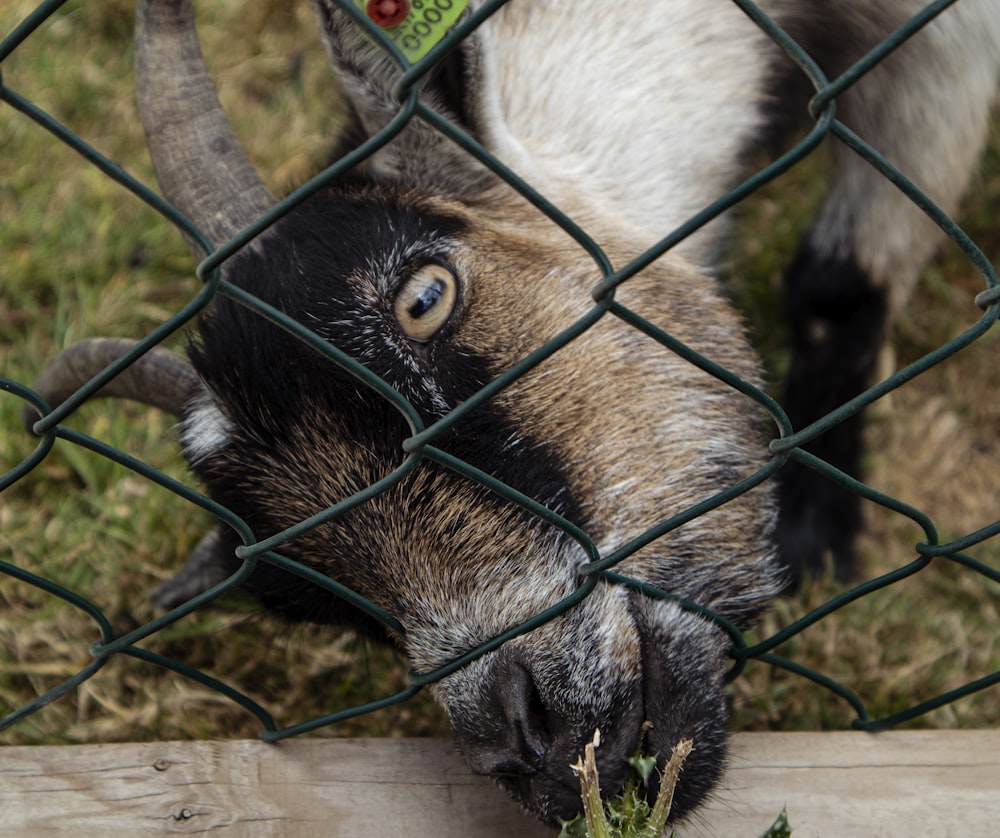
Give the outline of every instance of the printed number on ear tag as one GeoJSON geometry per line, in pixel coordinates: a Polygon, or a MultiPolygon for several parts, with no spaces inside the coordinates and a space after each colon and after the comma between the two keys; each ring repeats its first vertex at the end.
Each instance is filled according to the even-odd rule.
{"type": "Polygon", "coordinates": [[[410,63],[414,63],[427,54],[433,46],[444,38],[468,4],[468,0],[355,0],[355,5],[364,11],[369,18],[383,29],[390,38],[399,48],[410,63]]]}

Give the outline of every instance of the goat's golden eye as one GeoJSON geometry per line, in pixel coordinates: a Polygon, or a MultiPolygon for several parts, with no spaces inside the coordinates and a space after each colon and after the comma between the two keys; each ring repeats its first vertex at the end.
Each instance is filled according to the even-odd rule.
{"type": "Polygon", "coordinates": [[[404,333],[413,341],[426,342],[445,325],[454,309],[457,299],[457,281],[453,273],[445,266],[437,263],[428,263],[415,271],[398,292],[394,304],[394,314],[404,333]]]}

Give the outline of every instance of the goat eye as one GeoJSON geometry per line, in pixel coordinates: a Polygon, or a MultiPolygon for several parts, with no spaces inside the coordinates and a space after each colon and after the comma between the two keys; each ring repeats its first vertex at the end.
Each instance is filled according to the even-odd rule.
{"type": "Polygon", "coordinates": [[[398,292],[394,304],[394,314],[404,333],[413,341],[426,342],[445,325],[454,309],[457,298],[457,280],[449,269],[439,263],[428,263],[414,272],[398,292]]]}

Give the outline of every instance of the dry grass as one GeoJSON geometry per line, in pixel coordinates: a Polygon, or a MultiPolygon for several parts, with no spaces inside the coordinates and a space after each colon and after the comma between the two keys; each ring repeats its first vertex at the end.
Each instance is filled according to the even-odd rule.
{"type": "MultiPolygon", "coordinates": [[[[914,577],[851,604],[780,647],[776,652],[822,671],[856,692],[876,717],[899,711],[1000,670],[1000,592],[995,584],[956,565],[939,560],[914,577]]],[[[1000,504],[1000,446],[997,435],[1000,405],[995,358],[997,334],[995,328],[973,345],[879,401],[869,412],[865,479],[869,485],[930,515],[943,543],[997,521],[1000,504]]],[[[737,248],[737,263],[751,286],[742,295],[771,368],[779,371],[785,362],[783,336],[766,333],[784,259],[760,245],[766,230],[776,234],[786,254],[818,193],[819,176],[810,165],[768,188],[747,207],[747,232],[737,248]]],[[[958,248],[948,243],[924,273],[920,289],[896,326],[881,365],[882,377],[919,358],[971,327],[982,314],[972,300],[984,288],[982,278],[958,248]]],[[[850,707],[825,689],[768,666],[753,663],[733,687],[735,725],[744,729],[809,729],[845,726],[856,716],[850,707]]],[[[868,502],[865,509],[866,530],[861,543],[865,577],[872,578],[903,566],[917,556],[913,547],[925,534],[908,518],[868,502]]],[[[1000,260],[1000,227],[996,223],[1000,189],[1000,124],[995,127],[981,175],[968,195],[959,221],[995,266],[1000,260]]],[[[994,727],[1000,720],[995,687],[934,711],[910,723],[916,726],[994,727]]],[[[777,603],[756,634],[765,638],[842,592],[842,586],[826,578],[777,603]]],[[[1000,544],[995,537],[970,549],[967,554],[995,568],[1000,567],[1000,544]]]]}
{"type": "MultiPolygon", "coordinates": [[[[181,238],[150,210],[13,110],[0,105],[0,373],[27,383],[46,359],[80,337],[102,334],[140,336],[167,318],[198,291],[181,238]]],[[[121,631],[154,616],[143,592],[177,568],[207,524],[207,518],[170,493],[96,455],[62,444],[31,474],[0,495],[0,559],[58,582],[96,604],[121,631]]],[[[919,576],[834,614],[777,650],[849,684],[881,715],[1000,669],[997,586],[947,564],[934,565],[919,576]]],[[[1000,456],[996,432],[1000,402],[993,335],[904,388],[878,409],[869,431],[871,484],[930,513],[946,539],[997,519],[1000,456]]],[[[274,190],[287,191],[322,161],[338,112],[336,95],[305,4],[266,3],[251,7],[229,0],[199,5],[206,50],[237,128],[274,190]]],[[[393,654],[323,628],[283,626],[236,601],[186,617],[143,645],[212,673],[262,702],[283,725],[392,694],[405,685],[405,669],[393,654]]],[[[39,104],[138,177],[152,184],[131,92],[131,2],[115,0],[101,4],[70,3],[3,64],[3,83],[39,104]]],[[[260,726],[248,713],[203,685],[137,660],[119,656],[73,692],[1,734],[0,743],[49,743],[255,735],[260,726]]],[[[99,635],[85,613],[32,586],[0,575],[0,715],[23,705],[91,662],[87,648],[99,635]]],[[[793,176],[756,199],[736,259],[736,272],[748,278],[742,296],[775,369],[781,366],[782,338],[772,327],[777,276],[818,183],[812,173],[793,176]]],[[[843,701],[797,677],[756,663],[732,687],[736,727],[802,729],[845,726],[852,716],[843,701]]],[[[949,250],[928,269],[924,287],[896,331],[898,362],[915,358],[968,326],[979,314],[970,301],[981,286],[971,266],[949,250]]],[[[188,480],[167,417],[133,406],[94,404],[81,409],[70,424],[182,480],[188,480]]],[[[447,723],[428,699],[418,699],[323,730],[322,736],[444,733],[447,723]]],[[[920,533],[906,520],[872,506],[864,547],[870,574],[905,564],[920,533]]],[[[994,262],[1000,253],[1000,166],[996,153],[968,205],[963,219],[994,262]]],[[[20,399],[0,392],[0,472],[20,464],[36,444],[19,427],[20,399]]],[[[998,724],[995,689],[926,715],[918,724],[977,726],[998,724]]],[[[758,633],[763,637],[834,595],[838,587],[827,580],[777,604],[758,633]]],[[[34,5],[16,0],[0,6],[0,34],[7,33],[34,5]]],[[[1000,547],[988,542],[969,552],[997,567],[1000,547]]]]}

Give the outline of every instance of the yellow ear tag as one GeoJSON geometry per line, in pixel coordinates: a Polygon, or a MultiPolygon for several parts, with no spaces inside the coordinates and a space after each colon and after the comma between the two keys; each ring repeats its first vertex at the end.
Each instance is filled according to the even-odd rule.
{"type": "Polygon", "coordinates": [[[355,5],[383,30],[402,52],[410,63],[415,63],[429,52],[432,47],[442,40],[455,23],[468,4],[468,0],[355,0],[355,5]]]}

